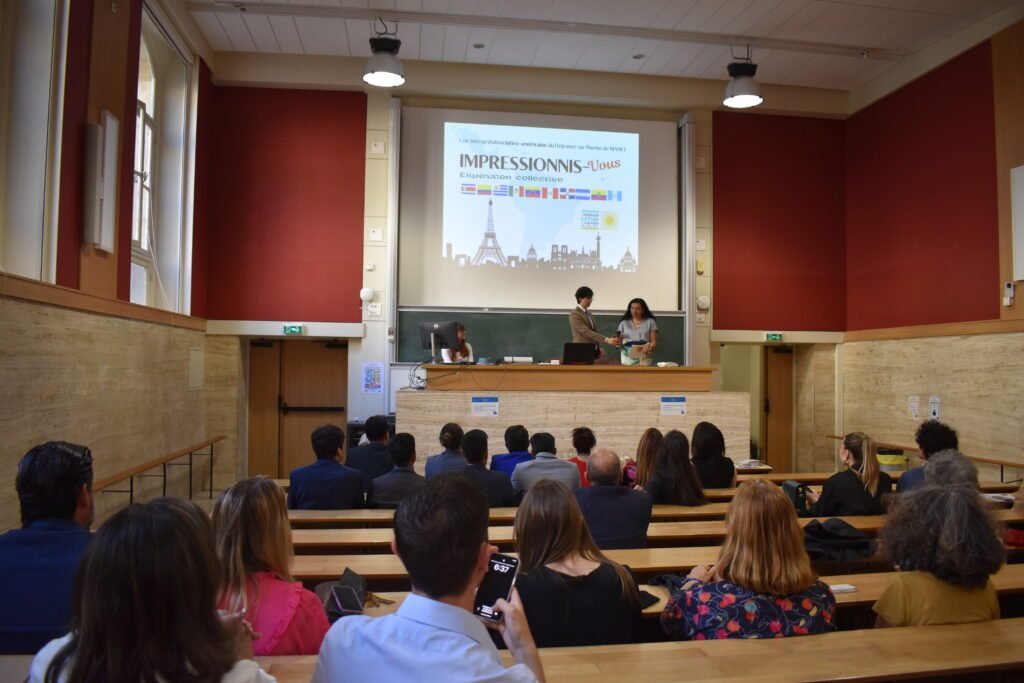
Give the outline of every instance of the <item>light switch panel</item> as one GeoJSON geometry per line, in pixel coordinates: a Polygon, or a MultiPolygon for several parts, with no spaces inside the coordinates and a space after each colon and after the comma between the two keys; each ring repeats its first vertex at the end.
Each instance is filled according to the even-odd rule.
{"type": "Polygon", "coordinates": [[[382,315],[382,303],[369,303],[367,309],[368,315],[378,317],[382,315]]]}
{"type": "Polygon", "coordinates": [[[383,233],[382,229],[375,228],[369,230],[369,237],[370,241],[383,241],[383,233]]]}

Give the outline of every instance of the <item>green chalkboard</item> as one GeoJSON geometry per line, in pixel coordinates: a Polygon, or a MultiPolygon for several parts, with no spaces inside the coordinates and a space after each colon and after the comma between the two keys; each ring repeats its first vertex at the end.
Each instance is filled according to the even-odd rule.
{"type": "MultiPolygon", "coordinates": [[[[432,322],[457,320],[467,328],[467,341],[472,345],[475,358],[502,358],[506,356],[533,356],[535,363],[561,357],[564,343],[571,341],[567,311],[559,312],[432,311],[427,310],[400,310],[398,314],[398,362],[423,362],[429,360],[430,350],[422,350],[418,326],[420,322],[432,322]]],[[[655,360],[684,363],[685,325],[682,313],[656,315],[659,328],[655,360]]],[[[615,334],[621,314],[595,314],[595,324],[599,332],[608,336],[615,334]]],[[[610,347],[605,347],[608,352],[615,351],[610,347]]]]}

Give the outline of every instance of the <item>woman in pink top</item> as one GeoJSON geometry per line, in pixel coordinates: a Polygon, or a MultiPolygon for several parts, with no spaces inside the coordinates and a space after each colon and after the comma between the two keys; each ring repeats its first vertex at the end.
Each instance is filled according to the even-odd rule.
{"type": "Polygon", "coordinates": [[[317,654],[329,626],[323,606],[315,594],[293,580],[289,571],[293,548],[284,492],[268,477],[260,476],[240,481],[223,493],[215,505],[213,516],[217,550],[222,566],[220,607],[230,612],[244,611],[256,635],[252,645],[256,656],[317,654]]]}

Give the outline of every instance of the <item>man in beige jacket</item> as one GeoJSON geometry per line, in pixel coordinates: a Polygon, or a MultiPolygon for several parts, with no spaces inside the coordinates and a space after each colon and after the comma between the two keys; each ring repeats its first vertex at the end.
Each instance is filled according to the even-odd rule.
{"type": "Polygon", "coordinates": [[[617,337],[606,337],[597,332],[594,322],[589,310],[594,298],[594,293],[592,289],[586,286],[580,286],[575,293],[577,305],[569,314],[569,319],[573,343],[593,343],[599,351],[601,356],[605,355],[604,350],[600,348],[600,344],[607,344],[616,347],[621,347],[621,339],[617,337]]]}

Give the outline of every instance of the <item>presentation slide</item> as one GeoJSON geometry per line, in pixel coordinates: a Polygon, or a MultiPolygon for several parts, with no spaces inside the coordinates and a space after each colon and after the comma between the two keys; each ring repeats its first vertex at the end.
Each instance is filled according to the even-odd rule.
{"type": "Polygon", "coordinates": [[[460,268],[555,270],[611,270],[630,274],[640,270],[638,236],[639,134],[629,133],[446,122],[444,127],[443,258],[460,268]]]}
{"type": "Polygon", "coordinates": [[[505,310],[568,310],[575,306],[574,291],[585,284],[595,291],[594,309],[600,311],[624,311],[630,298],[643,297],[654,311],[678,311],[681,302],[678,133],[675,121],[651,121],[417,107],[402,108],[398,242],[399,260],[398,289],[399,307],[505,310]]]}

